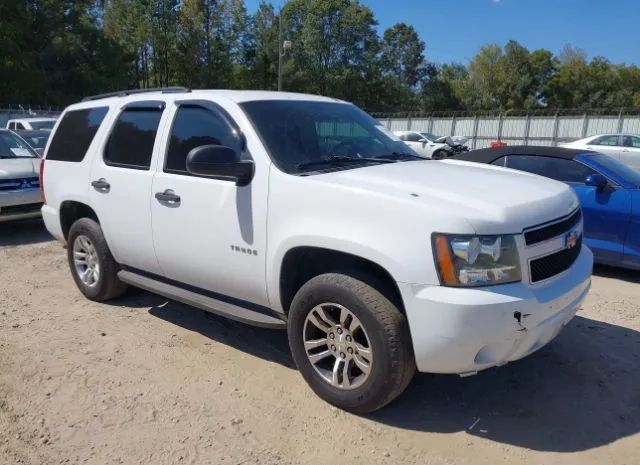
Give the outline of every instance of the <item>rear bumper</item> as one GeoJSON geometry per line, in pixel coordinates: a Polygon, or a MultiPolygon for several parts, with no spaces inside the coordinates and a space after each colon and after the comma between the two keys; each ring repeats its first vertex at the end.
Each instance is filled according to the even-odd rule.
{"type": "Polygon", "coordinates": [[[58,210],[49,205],[45,204],[42,208],[41,212],[46,228],[53,237],[59,241],[65,242],[64,234],[62,230],[59,214],[58,210]]]}
{"type": "Polygon", "coordinates": [[[520,283],[473,289],[450,288],[439,286],[423,286],[399,283],[409,322],[418,370],[424,372],[465,374],[504,364],[527,356],[550,342],[573,317],[589,291],[593,257],[588,247],[583,247],[578,258],[569,270],[541,285],[530,286],[520,283]],[[519,323],[514,315],[518,311],[522,317],[519,323]]]}
{"type": "Polygon", "coordinates": [[[20,190],[0,192],[0,222],[40,217],[40,207],[42,203],[41,195],[39,189],[22,189],[20,190]]]}

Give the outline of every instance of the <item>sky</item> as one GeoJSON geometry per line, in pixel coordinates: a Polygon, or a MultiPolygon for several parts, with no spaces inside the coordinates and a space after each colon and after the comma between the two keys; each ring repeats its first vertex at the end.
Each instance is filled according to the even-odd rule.
{"type": "MultiPolygon", "coordinates": [[[[428,61],[440,63],[454,62],[467,63],[478,51],[481,45],[492,43],[503,45],[512,38],[531,50],[543,47],[557,54],[567,44],[584,49],[589,57],[604,56],[614,63],[640,64],[640,0],[361,0],[361,3],[371,7],[379,24],[379,33],[398,22],[404,22],[414,27],[426,44],[426,56],[428,61]]],[[[261,0],[246,0],[247,9],[254,13],[261,0]]],[[[271,0],[276,7],[283,4],[284,0],[271,0]]]]}

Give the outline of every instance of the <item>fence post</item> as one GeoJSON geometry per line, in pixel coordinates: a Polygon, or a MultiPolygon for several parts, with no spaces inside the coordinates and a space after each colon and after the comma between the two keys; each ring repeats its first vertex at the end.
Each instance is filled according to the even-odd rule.
{"type": "Polygon", "coordinates": [[[478,132],[479,118],[477,112],[474,116],[474,124],[473,135],[472,148],[475,150],[477,146],[477,136],[478,132]]]}
{"type": "Polygon", "coordinates": [[[387,129],[390,130],[391,128],[391,116],[390,114],[387,118],[387,129]]]}
{"type": "Polygon", "coordinates": [[[412,123],[411,114],[409,111],[407,114],[407,130],[411,130],[412,123]]]}
{"type": "Polygon", "coordinates": [[[559,115],[558,110],[555,115],[552,140],[552,146],[557,146],[557,140],[559,128],[559,115]]]}
{"type": "Polygon", "coordinates": [[[618,124],[618,128],[617,132],[620,133],[624,132],[623,131],[624,121],[623,113],[623,109],[621,108],[620,110],[618,124]]]}
{"type": "Polygon", "coordinates": [[[503,122],[503,115],[501,111],[499,114],[498,133],[498,141],[500,141],[502,140],[503,122]]]}
{"type": "Polygon", "coordinates": [[[433,128],[434,122],[433,117],[433,113],[434,112],[430,113],[429,124],[428,132],[431,133],[433,133],[433,128]]]}
{"type": "Polygon", "coordinates": [[[589,115],[586,113],[585,113],[583,118],[583,124],[581,134],[581,138],[583,138],[587,137],[588,126],[589,120],[589,115]]]}
{"type": "Polygon", "coordinates": [[[525,125],[524,143],[525,144],[523,145],[528,146],[530,133],[530,129],[531,119],[530,114],[527,110],[525,125]]]}
{"type": "Polygon", "coordinates": [[[452,136],[452,138],[455,134],[456,122],[456,112],[454,111],[452,119],[451,132],[450,136],[452,136]]]}

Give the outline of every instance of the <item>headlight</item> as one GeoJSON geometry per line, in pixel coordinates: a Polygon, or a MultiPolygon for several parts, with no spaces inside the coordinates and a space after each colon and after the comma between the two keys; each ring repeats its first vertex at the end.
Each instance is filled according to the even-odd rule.
{"type": "Polygon", "coordinates": [[[521,280],[520,262],[514,236],[509,235],[495,236],[479,236],[440,234],[433,234],[433,248],[440,279],[442,285],[458,287],[473,287],[509,283],[521,280]]]}

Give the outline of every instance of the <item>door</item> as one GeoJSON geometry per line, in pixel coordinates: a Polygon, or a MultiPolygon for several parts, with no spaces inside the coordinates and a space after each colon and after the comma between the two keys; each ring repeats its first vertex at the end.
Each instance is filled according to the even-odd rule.
{"type": "Polygon", "coordinates": [[[640,136],[626,135],[622,137],[622,145],[620,153],[620,161],[630,167],[640,172],[640,136]]]}
{"type": "Polygon", "coordinates": [[[606,154],[620,160],[621,141],[619,135],[605,135],[597,138],[592,141],[588,144],[586,146],[587,149],[597,151],[606,154]]]}
{"type": "Polygon", "coordinates": [[[186,158],[190,150],[199,146],[211,144],[228,146],[240,152],[246,160],[251,157],[240,129],[228,113],[215,103],[207,101],[180,101],[172,109],[172,122],[163,138],[165,159],[159,161],[153,182],[152,211],[154,244],[162,272],[166,278],[213,293],[218,300],[232,298],[263,306],[269,306],[266,290],[265,270],[267,197],[268,191],[268,166],[256,165],[255,175],[250,185],[239,187],[232,181],[193,176],[186,169],[186,158]],[[174,196],[167,200],[166,194],[174,196]]]}
{"type": "Polygon", "coordinates": [[[419,134],[414,132],[410,132],[405,134],[403,139],[405,143],[411,147],[416,153],[423,157],[431,157],[431,147],[428,145],[430,144],[428,140],[419,134]]]}
{"type": "Polygon", "coordinates": [[[112,124],[110,134],[93,161],[89,188],[91,204],[99,218],[109,246],[114,256],[119,263],[138,269],[153,273],[160,272],[153,246],[151,223],[150,198],[153,178],[152,161],[157,150],[156,137],[164,109],[164,102],[155,101],[151,102],[137,102],[123,107],[112,124]]]}
{"type": "Polygon", "coordinates": [[[630,191],[632,207],[632,212],[629,224],[629,229],[626,237],[624,251],[624,259],[626,265],[640,270],[640,189],[632,189],[630,191]]]}
{"type": "Polygon", "coordinates": [[[585,242],[594,253],[597,262],[619,263],[623,260],[625,238],[629,221],[631,204],[628,190],[610,185],[600,191],[596,187],[586,185],[585,181],[588,176],[597,172],[584,164],[574,160],[550,157],[511,155],[507,157],[506,166],[544,176],[567,183],[573,188],[579,199],[582,208],[584,220],[584,232],[585,242]]]}

